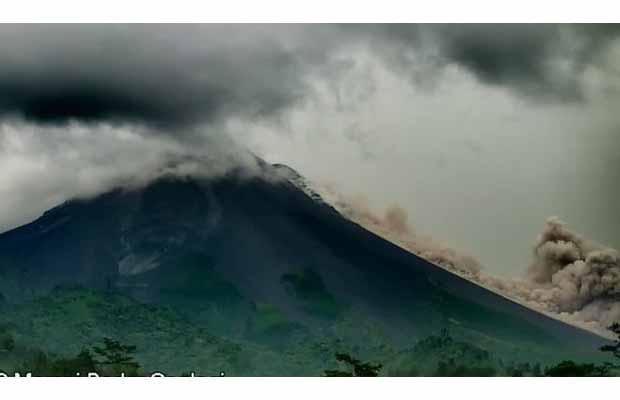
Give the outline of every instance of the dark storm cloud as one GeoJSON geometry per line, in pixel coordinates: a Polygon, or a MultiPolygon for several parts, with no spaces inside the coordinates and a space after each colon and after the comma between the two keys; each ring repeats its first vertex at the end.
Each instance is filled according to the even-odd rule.
{"type": "Polygon", "coordinates": [[[521,86],[525,90],[550,90],[555,93],[557,90],[550,81],[548,64],[554,43],[557,39],[557,27],[535,26],[526,27],[506,26],[486,27],[482,26],[466,27],[459,29],[450,29],[443,27],[439,29],[440,48],[446,58],[459,64],[471,71],[484,82],[495,84],[507,83],[511,85],[521,86]]]}
{"type": "Polygon", "coordinates": [[[85,121],[114,120],[148,123],[161,126],[190,124],[201,121],[214,121],[231,114],[251,116],[269,115],[295,102],[305,91],[302,79],[304,66],[294,51],[288,50],[273,34],[258,26],[96,26],[4,26],[0,28],[0,112],[5,115],[18,115],[34,122],[59,123],[72,118],[85,121]]]}
{"type": "Polygon", "coordinates": [[[619,33],[616,25],[575,26],[541,25],[176,25],[79,25],[31,26],[5,25],[0,28],[0,116],[18,116],[35,123],[58,124],[69,120],[144,123],[157,128],[175,128],[222,121],[231,116],[252,118],[273,116],[304,99],[311,90],[307,84],[308,75],[318,72],[330,77],[330,55],[348,53],[351,46],[363,45],[406,74],[419,68],[415,64],[424,64],[432,75],[446,65],[460,65],[484,83],[508,87],[527,96],[560,99],[581,99],[580,77],[585,67],[596,62],[606,46],[619,33]],[[412,60],[405,55],[412,52],[423,55],[412,60]]]}
{"type": "MultiPolygon", "coordinates": [[[[620,36],[620,24],[582,25],[506,24],[461,24],[457,25],[392,25],[381,28],[386,38],[397,44],[396,51],[402,53],[408,50],[422,49],[426,60],[438,66],[450,64],[457,65],[469,71],[483,83],[509,87],[519,94],[531,97],[555,100],[578,100],[582,98],[581,77],[587,67],[602,62],[601,57],[609,44],[620,36]]],[[[407,57],[393,57],[404,64],[405,69],[410,68],[407,57]]]]}

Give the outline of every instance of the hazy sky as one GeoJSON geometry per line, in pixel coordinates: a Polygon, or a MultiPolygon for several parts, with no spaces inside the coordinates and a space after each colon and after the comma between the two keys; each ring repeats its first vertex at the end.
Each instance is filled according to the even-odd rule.
{"type": "Polygon", "coordinates": [[[520,275],[530,260],[530,249],[547,216],[558,215],[577,231],[613,247],[620,248],[620,212],[618,208],[620,173],[620,26],[466,25],[160,26],[11,26],[0,27],[0,231],[26,222],[54,204],[72,196],[104,190],[123,176],[143,173],[171,153],[205,153],[226,163],[239,158],[238,144],[273,162],[286,162],[317,183],[332,183],[345,194],[365,196],[378,211],[396,203],[406,209],[416,230],[477,256],[488,271],[508,275],[520,275]]]}

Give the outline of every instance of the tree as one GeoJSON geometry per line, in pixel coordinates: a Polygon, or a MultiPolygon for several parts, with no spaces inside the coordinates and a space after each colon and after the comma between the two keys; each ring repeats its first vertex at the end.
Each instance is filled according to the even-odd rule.
{"type": "Polygon", "coordinates": [[[5,331],[0,331],[0,352],[10,352],[14,349],[15,345],[15,343],[14,339],[10,333],[5,331]]]}
{"type": "Polygon", "coordinates": [[[84,348],[77,356],[70,358],[61,358],[56,360],[51,363],[51,376],[69,377],[74,376],[88,376],[89,373],[98,373],[94,360],[90,351],[84,348]]]}
{"type": "MultiPolygon", "coordinates": [[[[620,323],[613,323],[608,329],[615,333],[617,337],[612,344],[602,346],[600,349],[604,352],[608,352],[612,354],[616,359],[620,359],[620,323]]],[[[609,362],[605,362],[603,365],[607,370],[607,371],[620,369],[620,365],[609,362]]]]}
{"type": "Polygon", "coordinates": [[[590,363],[585,363],[581,364],[566,360],[554,366],[545,369],[544,375],[550,377],[587,377],[608,376],[608,368],[604,365],[597,365],[590,363]]]}
{"type": "MultiPolygon", "coordinates": [[[[600,365],[582,363],[581,364],[566,360],[554,366],[545,369],[544,374],[546,376],[568,376],[572,377],[577,376],[609,376],[612,370],[620,369],[620,365],[609,362],[605,362],[600,365]]],[[[614,323],[608,328],[617,335],[617,338],[610,344],[605,345],[600,348],[601,351],[611,353],[616,359],[620,359],[620,323],[614,323]]]]}
{"type": "Polygon", "coordinates": [[[68,357],[54,358],[41,351],[36,351],[32,357],[20,366],[15,372],[26,373],[32,373],[33,376],[44,377],[73,377],[77,376],[86,377],[90,372],[98,373],[95,363],[89,350],[82,350],[76,357],[68,357]]]}
{"type": "Polygon", "coordinates": [[[361,362],[360,360],[356,359],[345,353],[336,353],[335,357],[339,362],[343,362],[349,367],[349,371],[333,370],[325,370],[324,372],[325,376],[334,377],[376,377],[381,369],[383,364],[374,364],[367,362],[361,362]]]}
{"type": "Polygon", "coordinates": [[[450,358],[448,361],[439,361],[437,368],[433,375],[433,376],[446,377],[471,377],[494,376],[496,375],[496,370],[490,366],[479,366],[473,365],[469,366],[461,364],[457,364],[454,358],[450,358]]]}
{"type": "Polygon", "coordinates": [[[605,345],[601,347],[601,351],[606,352],[610,352],[616,358],[620,358],[620,323],[614,323],[608,328],[618,336],[611,345],[605,345]]]}
{"type": "Polygon", "coordinates": [[[93,348],[93,352],[100,358],[94,361],[97,365],[101,365],[105,372],[109,372],[115,375],[138,376],[139,364],[134,360],[133,355],[136,350],[136,346],[130,345],[123,345],[118,341],[107,337],[103,339],[103,347],[95,346],[93,348]]]}

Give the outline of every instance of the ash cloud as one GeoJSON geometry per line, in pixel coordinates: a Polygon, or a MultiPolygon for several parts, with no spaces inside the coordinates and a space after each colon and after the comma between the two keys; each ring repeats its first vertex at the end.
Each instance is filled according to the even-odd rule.
{"type": "Polygon", "coordinates": [[[365,198],[345,197],[331,188],[323,188],[323,194],[343,215],[385,238],[422,257],[451,271],[470,279],[479,280],[482,265],[476,258],[462,251],[458,251],[430,237],[418,233],[408,219],[408,214],[405,209],[397,205],[393,205],[387,208],[383,215],[375,213],[371,208],[365,198]]]}
{"type": "Polygon", "coordinates": [[[522,280],[504,280],[484,275],[480,282],[485,285],[543,312],[548,312],[560,319],[607,336],[610,325],[620,320],[620,256],[617,250],[596,243],[572,231],[558,217],[549,217],[533,249],[533,261],[526,272],[526,278],[522,280]]]}
{"type": "Polygon", "coordinates": [[[603,335],[609,335],[608,326],[620,320],[620,254],[615,250],[593,242],[568,229],[566,225],[555,216],[548,219],[533,249],[533,262],[526,270],[524,279],[500,278],[487,274],[475,257],[445,245],[427,236],[420,235],[409,222],[407,213],[402,207],[395,205],[387,208],[383,215],[375,213],[364,198],[346,198],[328,186],[322,188],[323,196],[348,218],[400,246],[452,272],[505,296],[562,320],[603,335]]]}
{"type": "Polygon", "coordinates": [[[532,299],[538,301],[557,312],[565,312],[570,313],[581,312],[592,316],[597,308],[602,312],[610,312],[608,305],[620,302],[620,255],[617,250],[611,249],[590,241],[571,231],[558,218],[550,218],[546,223],[545,227],[539,238],[534,250],[534,262],[528,271],[531,281],[536,285],[531,294],[532,299]]]}

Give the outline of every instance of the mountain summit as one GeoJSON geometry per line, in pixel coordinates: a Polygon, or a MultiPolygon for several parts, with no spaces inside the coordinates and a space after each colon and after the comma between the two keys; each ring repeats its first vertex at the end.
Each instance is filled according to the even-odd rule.
{"type": "MultiPolygon", "coordinates": [[[[301,176],[287,166],[262,164],[263,176],[242,176],[234,173],[216,178],[165,176],[139,187],[115,189],[93,198],[72,200],[50,210],[31,223],[0,235],[0,291],[12,312],[3,318],[35,318],[29,322],[10,320],[33,336],[29,345],[50,348],[60,353],[76,344],[112,333],[144,337],[158,332],[142,332],[139,326],[127,333],[116,319],[126,318],[123,313],[96,317],[91,295],[109,299],[121,297],[142,306],[170,309],[191,326],[203,328],[221,339],[272,350],[275,357],[299,350],[300,343],[334,343],[335,348],[350,346],[350,350],[387,359],[407,351],[418,340],[445,330],[482,348],[509,357],[521,352],[539,356],[592,355],[602,339],[515,303],[440,268],[349,221],[313,193],[298,186],[301,176]],[[60,298],[74,303],[60,307],[79,314],[58,317],[57,323],[70,325],[69,318],[95,318],[73,330],[62,328],[63,335],[37,333],[36,317],[49,318],[50,312],[35,313],[31,307],[56,307],[60,298]],[[89,295],[66,295],[86,290],[89,295]]],[[[238,374],[261,374],[260,366],[234,365],[238,374]]],[[[328,356],[307,350],[308,365],[317,365],[328,356]]],[[[272,374],[314,374],[303,366],[295,370],[274,370],[272,374]]],[[[159,323],[147,330],[163,329],[159,323]]],[[[157,359],[144,353],[144,360],[157,359]]],[[[153,365],[162,370],[168,365],[153,365]]]]}

